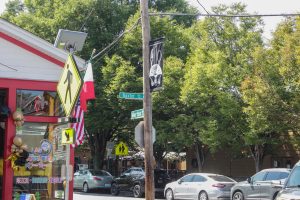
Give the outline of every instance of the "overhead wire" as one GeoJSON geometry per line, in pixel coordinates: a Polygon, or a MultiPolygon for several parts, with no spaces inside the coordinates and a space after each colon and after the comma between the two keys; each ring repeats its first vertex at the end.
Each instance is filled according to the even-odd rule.
{"type": "MultiPolygon", "coordinates": [[[[169,12],[163,12],[149,13],[149,16],[195,16],[214,17],[227,17],[232,18],[251,17],[285,17],[300,16],[300,13],[293,13],[273,14],[237,14],[233,15],[223,14],[213,14],[209,13],[201,3],[197,0],[197,1],[201,7],[205,10],[207,14],[197,13],[189,13],[169,12]]],[[[117,38],[98,53],[96,55],[92,56],[90,60],[92,60],[100,56],[102,56],[95,61],[98,62],[100,58],[101,59],[103,54],[108,52],[121,40],[124,35],[132,31],[140,22],[141,18],[139,18],[134,24],[132,27],[127,30],[126,30],[120,34],[117,38]]],[[[87,18],[88,19],[93,10],[92,10],[87,18]]]]}
{"type": "MultiPolygon", "coordinates": [[[[140,22],[141,18],[140,18],[127,30],[126,30],[123,32],[112,42],[102,50],[91,58],[91,60],[92,60],[105,53],[111,50],[116,44],[116,43],[120,41],[124,35],[130,32],[137,27],[137,26],[140,22]]],[[[98,58],[97,62],[99,60],[98,58]]]]}
{"type": "Polygon", "coordinates": [[[223,14],[210,14],[194,13],[196,14],[191,13],[187,13],[169,12],[158,12],[156,13],[149,13],[150,16],[195,16],[214,17],[223,17],[234,18],[238,18],[261,17],[285,17],[300,16],[300,13],[291,13],[273,14],[237,14],[233,15],[223,14]]]}
{"type": "Polygon", "coordinates": [[[94,8],[92,8],[92,9],[86,18],[84,22],[79,30],[80,31],[83,29],[87,22],[87,21],[91,15],[94,10],[94,8]]]}
{"type": "Polygon", "coordinates": [[[1,65],[12,70],[17,71],[18,71],[18,70],[5,64],[1,62],[0,61],[0,65],[1,65]]]}

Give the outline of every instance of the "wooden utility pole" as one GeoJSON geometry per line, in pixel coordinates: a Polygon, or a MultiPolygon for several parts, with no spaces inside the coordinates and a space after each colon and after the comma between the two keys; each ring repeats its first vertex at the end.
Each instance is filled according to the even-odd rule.
{"type": "Polygon", "coordinates": [[[143,48],[143,88],[144,98],[143,102],[144,116],[144,133],[145,155],[145,200],[154,200],[155,195],[154,194],[154,186],[153,157],[153,153],[152,130],[152,106],[150,90],[149,73],[150,69],[149,54],[150,28],[148,8],[148,0],[140,0],[141,20],[142,26],[143,48]]]}

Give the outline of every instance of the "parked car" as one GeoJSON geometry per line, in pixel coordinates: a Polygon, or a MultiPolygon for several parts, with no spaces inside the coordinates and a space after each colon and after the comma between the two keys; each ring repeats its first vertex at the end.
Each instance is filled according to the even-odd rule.
{"type": "Polygon", "coordinates": [[[109,190],[111,187],[111,183],[113,179],[113,176],[108,172],[103,170],[99,170],[83,169],[85,170],[80,170],[75,173],[74,174],[74,189],[82,189],[84,193],[85,192],[88,192],[89,190],[96,189],[105,189],[109,190]]]}
{"type": "Polygon", "coordinates": [[[287,179],[283,188],[278,194],[276,198],[276,200],[300,200],[300,160],[294,167],[292,171],[287,179]]]}
{"type": "Polygon", "coordinates": [[[164,193],[166,200],[183,199],[216,200],[225,199],[230,199],[230,190],[236,182],[236,181],[226,176],[217,174],[205,173],[192,173],[187,175],[186,175],[176,181],[169,183],[165,186],[164,193]]]}
{"type": "Polygon", "coordinates": [[[231,190],[231,194],[232,200],[243,200],[258,199],[273,200],[275,199],[277,194],[282,188],[286,178],[287,178],[290,173],[291,170],[286,168],[272,168],[270,169],[265,169],[257,173],[245,181],[237,183],[231,190]]]}
{"type": "MultiPolygon", "coordinates": [[[[145,191],[145,171],[141,172],[138,168],[130,168],[121,174],[121,176],[116,178],[112,181],[111,190],[111,194],[114,195],[118,195],[120,191],[129,191],[133,192],[133,196],[137,198],[141,197],[144,195],[145,191]]],[[[155,192],[160,193],[158,192],[163,192],[163,190],[166,184],[167,183],[171,181],[171,179],[168,175],[166,170],[160,169],[156,169],[155,168],[154,173],[155,192]]]]}

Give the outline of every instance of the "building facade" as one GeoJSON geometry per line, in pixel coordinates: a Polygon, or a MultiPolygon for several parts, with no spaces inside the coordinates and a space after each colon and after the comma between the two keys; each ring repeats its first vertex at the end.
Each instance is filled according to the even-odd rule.
{"type": "MultiPolygon", "coordinates": [[[[50,199],[73,199],[73,183],[65,181],[68,176],[72,179],[73,174],[74,156],[74,151],[61,144],[62,130],[70,125],[68,124],[58,124],[58,118],[64,116],[58,95],[56,91],[57,85],[68,54],[62,50],[56,48],[51,44],[40,38],[24,30],[19,27],[0,18],[0,110],[1,114],[0,119],[0,194],[0,200],[6,200],[19,199],[34,195],[36,200],[41,199],[45,200],[50,199]],[[23,121],[15,117],[15,113],[21,113],[24,117],[23,121]]],[[[81,58],[75,58],[78,67],[82,69],[85,63],[81,58]]]]}

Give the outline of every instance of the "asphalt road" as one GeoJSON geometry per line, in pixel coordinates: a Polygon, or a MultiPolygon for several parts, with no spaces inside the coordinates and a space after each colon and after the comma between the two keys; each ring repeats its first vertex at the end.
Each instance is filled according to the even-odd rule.
{"type": "MultiPolygon", "coordinates": [[[[121,193],[117,196],[112,196],[111,194],[99,192],[85,193],[80,192],[76,191],[75,191],[73,195],[73,200],[136,200],[143,200],[146,198],[134,198],[132,194],[128,193],[121,193]]],[[[155,199],[158,200],[163,200],[163,197],[159,197],[155,199]]]]}

